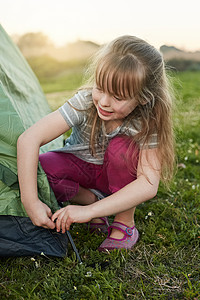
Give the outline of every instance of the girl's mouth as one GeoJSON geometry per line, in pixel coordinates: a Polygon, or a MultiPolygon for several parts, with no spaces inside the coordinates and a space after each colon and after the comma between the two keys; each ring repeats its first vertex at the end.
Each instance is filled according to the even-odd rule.
{"type": "Polygon", "coordinates": [[[105,116],[109,116],[114,112],[111,112],[104,110],[98,106],[98,109],[101,115],[105,116]]]}

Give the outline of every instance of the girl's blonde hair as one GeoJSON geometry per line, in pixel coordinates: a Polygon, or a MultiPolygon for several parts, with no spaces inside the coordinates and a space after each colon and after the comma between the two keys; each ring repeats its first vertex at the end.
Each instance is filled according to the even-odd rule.
{"type": "MultiPolygon", "coordinates": [[[[173,92],[166,75],[164,61],[161,53],[148,43],[142,39],[132,36],[121,36],[100,49],[94,58],[87,73],[90,76],[87,84],[91,86],[95,84],[105,92],[123,99],[126,98],[134,99],[137,103],[137,107],[126,117],[127,124],[134,124],[136,119],[140,121],[141,125],[141,129],[138,134],[133,137],[133,142],[142,145],[141,149],[145,149],[152,134],[156,133],[158,140],[159,158],[161,165],[161,179],[165,184],[169,183],[173,175],[174,159],[174,141],[172,121],[172,100],[173,92]]],[[[98,138],[101,128],[102,121],[98,116],[95,106],[93,105],[90,110],[89,122],[91,126],[91,133],[90,144],[92,153],[95,154],[95,144],[98,143],[98,138]]]]}

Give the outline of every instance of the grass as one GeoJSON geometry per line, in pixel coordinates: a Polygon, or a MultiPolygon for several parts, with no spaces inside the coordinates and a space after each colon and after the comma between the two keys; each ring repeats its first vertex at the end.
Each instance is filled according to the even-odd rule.
{"type": "Polygon", "coordinates": [[[80,86],[82,82],[82,76],[81,74],[83,70],[82,68],[78,68],[69,73],[68,72],[64,72],[64,73],[53,78],[43,78],[41,81],[42,86],[45,93],[51,93],[69,90],[72,91],[78,87],[76,86],[80,86]]]}
{"type": "MultiPolygon", "coordinates": [[[[132,251],[116,251],[104,254],[97,251],[97,247],[105,239],[104,235],[89,234],[87,230],[80,224],[74,224],[71,232],[84,264],[79,264],[70,246],[68,250],[68,255],[63,259],[48,258],[43,256],[31,258],[30,257],[1,259],[0,280],[0,299],[29,299],[33,300],[46,299],[100,299],[104,300],[109,299],[200,299],[200,249],[199,245],[200,239],[200,174],[199,170],[200,154],[200,137],[199,133],[200,123],[200,72],[191,73],[187,72],[175,74],[175,85],[178,97],[175,114],[178,166],[173,184],[168,192],[161,186],[157,195],[154,199],[138,206],[136,213],[137,227],[140,233],[140,240],[132,251]]],[[[70,88],[67,92],[47,94],[50,104],[54,109],[64,101],[65,97],[69,97],[72,92],[70,88]]]]}
{"type": "Polygon", "coordinates": [[[42,56],[40,57],[33,57],[28,59],[28,62],[39,79],[40,82],[45,93],[52,93],[69,90],[72,91],[82,84],[82,75],[86,67],[87,62],[84,60],[78,60],[72,61],[60,62],[50,57],[46,56],[42,56]]]}

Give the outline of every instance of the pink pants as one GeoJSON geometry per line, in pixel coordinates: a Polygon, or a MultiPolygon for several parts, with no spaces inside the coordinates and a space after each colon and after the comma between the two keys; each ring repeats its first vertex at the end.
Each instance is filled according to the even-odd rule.
{"type": "MultiPolygon", "coordinates": [[[[95,165],[95,164],[86,162],[78,158],[74,155],[70,153],[56,152],[48,152],[40,155],[39,158],[41,164],[48,178],[50,185],[53,190],[58,202],[64,202],[69,200],[77,194],[79,189],[79,185],[87,189],[96,189],[108,195],[113,193],[119,190],[126,185],[136,179],[136,172],[132,175],[128,168],[129,159],[127,159],[125,154],[129,148],[130,142],[130,138],[123,136],[117,136],[111,140],[105,152],[103,165],[95,165]]],[[[137,169],[138,157],[138,150],[136,146],[132,149],[136,154],[132,160],[132,165],[135,170],[137,169]]]]}

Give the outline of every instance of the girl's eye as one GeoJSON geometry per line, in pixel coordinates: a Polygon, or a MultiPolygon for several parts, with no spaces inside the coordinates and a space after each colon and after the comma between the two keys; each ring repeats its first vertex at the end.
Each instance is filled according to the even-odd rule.
{"type": "Polygon", "coordinates": [[[114,98],[118,101],[122,101],[122,98],[121,98],[114,96],[114,98]]]}
{"type": "Polygon", "coordinates": [[[101,88],[96,86],[96,88],[95,86],[96,90],[99,90],[97,91],[102,92],[102,89],[101,88]]]}

